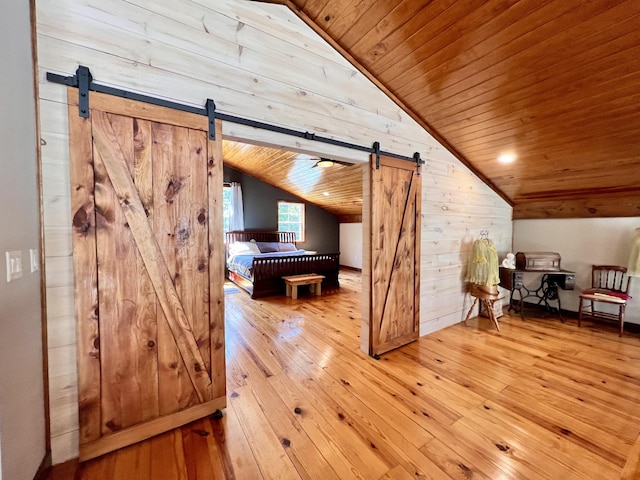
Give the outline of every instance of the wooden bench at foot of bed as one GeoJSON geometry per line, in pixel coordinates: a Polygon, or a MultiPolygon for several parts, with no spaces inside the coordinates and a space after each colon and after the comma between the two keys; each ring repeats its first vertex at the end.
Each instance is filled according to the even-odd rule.
{"type": "Polygon", "coordinates": [[[311,293],[315,293],[316,297],[321,295],[321,286],[324,276],[315,274],[302,274],[304,275],[285,276],[283,279],[286,285],[286,295],[294,300],[297,300],[297,287],[301,285],[309,285],[311,293]]]}

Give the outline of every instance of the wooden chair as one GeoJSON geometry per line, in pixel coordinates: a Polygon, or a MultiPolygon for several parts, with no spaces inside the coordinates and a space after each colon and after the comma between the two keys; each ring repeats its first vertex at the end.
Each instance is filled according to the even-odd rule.
{"type": "Polygon", "coordinates": [[[623,330],[625,310],[627,302],[632,298],[628,293],[631,278],[627,276],[627,268],[621,266],[601,265],[593,265],[592,270],[592,285],[590,289],[584,290],[580,296],[578,325],[579,327],[583,318],[598,319],[617,321],[619,324],[619,336],[622,336],[623,330]],[[597,309],[600,303],[610,305],[609,311],[605,310],[597,309]],[[618,311],[613,313],[614,308],[618,311]]]}

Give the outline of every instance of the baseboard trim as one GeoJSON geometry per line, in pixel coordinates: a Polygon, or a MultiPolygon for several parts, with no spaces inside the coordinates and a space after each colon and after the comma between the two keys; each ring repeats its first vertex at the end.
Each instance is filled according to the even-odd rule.
{"type": "Polygon", "coordinates": [[[340,270],[341,269],[354,271],[361,272],[362,272],[362,269],[360,268],[349,266],[343,265],[339,265],[340,270]]]}
{"type": "MultiPolygon", "coordinates": [[[[537,311],[541,315],[558,315],[555,313],[551,313],[546,310],[544,306],[524,301],[525,309],[529,311],[537,311]]],[[[624,326],[624,331],[631,333],[640,333],[640,324],[625,321],[624,326]]],[[[578,312],[562,309],[560,310],[564,319],[570,318],[577,319],[579,315],[578,312]]],[[[601,322],[615,326],[616,322],[607,321],[601,322]]],[[[518,316],[520,312],[508,312],[512,315],[518,316]]],[[[503,309],[509,307],[508,303],[503,305],[503,309]]],[[[526,311],[525,313],[525,319],[526,317],[526,311]]],[[[592,322],[592,319],[588,320],[592,322]]]]}
{"type": "Polygon", "coordinates": [[[48,480],[70,480],[82,477],[82,467],[79,463],[78,458],[74,458],[63,463],[57,464],[50,467],[49,472],[49,476],[44,478],[48,480]]]}
{"type": "Polygon", "coordinates": [[[51,453],[49,450],[45,455],[34,477],[34,480],[47,480],[49,472],[52,466],[52,458],[51,453]]]}
{"type": "MultiPolygon", "coordinates": [[[[541,316],[549,315],[551,316],[558,315],[558,312],[548,311],[544,305],[538,305],[540,304],[524,301],[525,313],[525,319],[527,311],[532,312],[537,312],[541,316]]],[[[562,316],[566,318],[577,318],[579,313],[570,310],[560,309],[562,316]]],[[[513,312],[508,312],[514,315],[520,315],[520,311],[515,311],[513,312]]],[[[509,303],[503,304],[503,308],[509,308],[509,303]]]]}

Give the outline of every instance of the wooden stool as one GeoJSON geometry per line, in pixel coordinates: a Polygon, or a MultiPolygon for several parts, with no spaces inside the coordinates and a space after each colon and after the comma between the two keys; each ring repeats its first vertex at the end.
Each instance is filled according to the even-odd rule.
{"type": "Polygon", "coordinates": [[[466,316],[464,323],[469,319],[478,300],[483,304],[487,311],[488,315],[499,332],[499,325],[494,313],[494,303],[500,299],[499,294],[493,292],[497,292],[497,287],[495,288],[469,283],[469,293],[474,297],[474,301],[466,316]]]}
{"type": "Polygon", "coordinates": [[[321,283],[325,276],[314,274],[309,274],[286,276],[282,277],[286,285],[286,296],[291,296],[292,299],[297,299],[297,287],[300,285],[310,285],[310,290],[313,294],[314,290],[317,297],[321,295],[321,283]]]}

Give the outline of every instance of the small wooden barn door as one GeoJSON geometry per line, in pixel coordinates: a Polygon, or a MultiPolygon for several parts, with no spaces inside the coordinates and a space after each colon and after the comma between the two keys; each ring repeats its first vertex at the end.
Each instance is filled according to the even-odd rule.
{"type": "Polygon", "coordinates": [[[222,213],[221,142],[209,141],[205,122],[202,129],[166,123],[172,112],[146,105],[136,117],[134,104],[118,98],[104,98],[92,94],[92,110],[89,119],[80,118],[75,104],[69,107],[75,281],[78,337],[80,440],[80,459],[85,460],[179,426],[225,407],[222,213]],[[103,102],[105,110],[94,106],[103,102]]]}
{"type": "Polygon", "coordinates": [[[369,329],[369,355],[377,355],[406,344],[419,338],[419,309],[420,215],[421,177],[417,175],[416,165],[409,162],[382,156],[378,170],[373,157],[370,173],[370,227],[371,243],[369,329]]]}

